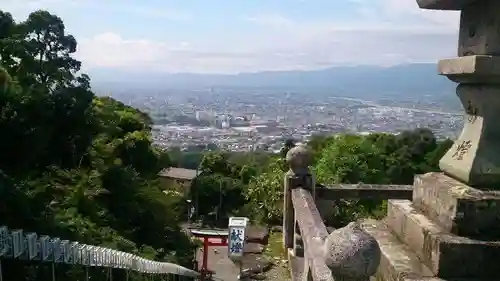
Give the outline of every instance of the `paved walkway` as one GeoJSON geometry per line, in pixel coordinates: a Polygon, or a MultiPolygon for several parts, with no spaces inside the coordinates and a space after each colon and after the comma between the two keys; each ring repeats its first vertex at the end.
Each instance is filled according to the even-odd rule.
{"type": "MultiPolygon", "coordinates": [[[[232,281],[238,280],[237,277],[239,273],[239,268],[228,258],[227,251],[227,247],[217,247],[211,246],[208,250],[208,269],[215,272],[214,277],[215,280],[232,281]],[[214,249],[218,251],[218,253],[215,253],[214,249]]],[[[202,265],[203,253],[200,248],[197,252],[197,260],[199,265],[202,265]]]]}
{"type": "MultiPolygon", "coordinates": [[[[234,264],[228,257],[228,251],[227,246],[216,247],[211,245],[208,250],[208,269],[214,272],[214,280],[219,281],[236,281],[240,271],[239,266],[234,264]]],[[[250,251],[245,255],[243,263],[245,268],[258,268],[257,264],[262,264],[262,260],[260,257],[261,252],[257,253],[250,251]]],[[[247,245],[251,239],[261,241],[263,236],[267,235],[267,230],[254,227],[250,227],[247,231],[248,238],[247,245]]],[[[203,255],[202,249],[198,249],[197,254],[197,260],[200,267],[202,265],[203,255]]],[[[228,232],[228,230],[219,230],[217,231],[228,232]]],[[[187,229],[187,226],[183,227],[187,229]]],[[[252,241],[254,244],[256,241],[252,241]]]]}

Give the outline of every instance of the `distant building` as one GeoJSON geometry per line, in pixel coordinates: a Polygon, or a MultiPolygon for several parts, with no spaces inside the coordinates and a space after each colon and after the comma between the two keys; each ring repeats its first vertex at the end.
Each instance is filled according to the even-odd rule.
{"type": "Polygon", "coordinates": [[[247,126],[249,125],[249,121],[244,117],[237,117],[232,120],[231,121],[231,126],[234,127],[240,127],[247,126]]]}
{"type": "Polygon", "coordinates": [[[196,111],[195,115],[197,120],[200,121],[205,121],[209,120],[213,117],[210,112],[202,111],[196,111]]]}
{"type": "Polygon", "coordinates": [[[197,170],[171,167],[172,168],[163,169],[158,175],[160,179],[161,188],[166,191],[174,191],[178,192],[184,196],[189,195],[192,182],[197,176],[198,173],[197,170]]]}

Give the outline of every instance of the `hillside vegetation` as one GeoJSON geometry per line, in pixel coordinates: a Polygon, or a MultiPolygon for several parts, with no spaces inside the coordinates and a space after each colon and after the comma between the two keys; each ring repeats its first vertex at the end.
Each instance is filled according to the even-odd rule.
{"type": "MultiPolygon", "coordinates": [[[[168,164],[168,157],[153,146],[150,131],[151,119],[145,114],[109,97],[96,97],[90,87],[90,77],[80,73],[81,62],[72,57],[78,45],[74,37],[67,34],[62,19],[45,11],[32,12],[25,21],[16,23],[10,14],[0,11],[0,121],[0,224],[48,235],[95,245],[101,245],[141,255],[147,258],[184,264],[190,263],[193,255],[193,249],[189,240],[180,230],[179,198],[169,197],[160,191],[156,174],[168,164]]],[[[3,264],[5,280],[49,280],[50,272],[46,265],[31,265],[5,260],[3,264]]],[[[81,269],[73,269],[68,275],[62,270],[57,271],[61,280],[81,280],[81,269]]],[[[94,271],[96,278],[102,278],[101,272],[94,271]]],[[[131,276],[132,280],[138,280],[139,276],[131,276]]]]}
{"type": "MultiPolygon", "coordinates": [[[[313,138],[308,144],[314,157],[312,168],[316,175],[318,183],[325,185],[338,183],[403,184],[412,184],[414,175],[439,170],[438,165],[439,160],[452,145],[452,140],[438,140],[429,129],[417,129],[412,131],[405,131],[398,135],[384,134],[374,134],[363,136],[345,134],[336,136],[313,138]]],[[[199,197],[199,214],[210,219],[204,219],[208,223],[214,223],[213,214],[220,208],[219,219],[223,225],[226,221],[226,216],[243,215],[265,224],[277,225],[281,224],[282,210],[283,182],[284,173],[289,169],[284,160],[285,153],[294,145],[288,141],[284,146],[281,154],[274,155],[265,153],[228,153],[217,151],[198,153],[191,152],[181,155],[177,152],[172,153],[172,163],[180,167],[184,165],[195,166],[196,159],[201,159],[199,164],[202,174],[195,183],[194,190],[199,190],[199,195],[193,194],[193,198],[199,197]]],[[[330,214],[327,219],[330,225],[340,226],[361,217],[373,216],[377,217],[385,214],[385,203],[371,200],[344,200],[337,203],[334,213],[330,214]]]]}

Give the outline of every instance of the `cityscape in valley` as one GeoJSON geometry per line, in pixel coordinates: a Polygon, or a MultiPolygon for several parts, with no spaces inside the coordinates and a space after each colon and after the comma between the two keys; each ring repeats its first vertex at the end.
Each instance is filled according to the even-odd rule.
{"type": "Polygon", "coordinates": [[[183,150],[210,149],[218,148],[233,151],[250,151],[257,150],[274,152],[279,151],[285,139],[292,139],[298,142],[307,142],[313,135],[329,135],[340,133],[366,134],[376,132],[394,133],[419,127],[431,128],[438,137],[455,138],[462,125],[462,115],[459,110],[452,110],[432,101],[423,102],[416,100],[412,102],[382,98],[374,100],[336,96],[315,95],[307,92],[279,92],[262,90],[243,90],[206,89],[202,90],[173,90],[154,95],[143,95],[123,94],[115,96],[125,103],[141,109],[151,115],[155,124],[153,128],[155,142],[162,147],[179,147],[183,150]]]}
{"type": "MultiPolygon", "coordinates": [[[[155,142],[164,148],[177,147],[185,151],[221,149],[231,151],[278,151],[285,140],[292,139],[297,143],[306,142],[314,135],[330,135],[341,133],[366,134],[376,132],[396,133],[420,127],[431,129],[437,137],[455,139],[462,126],[462,108],[454,92],[454,84],[434,74],[435,64],[409,64],[386,68],[354,67],[347,70],[342,68],[311,72],[263,72],[259,73],[221,76],[212,75],[158,76],[156,80],[149,78],[149,85],[129,85],[129,90],[125,91],[114,85],[95,84],[97,88],[128,105],[138,108],[150,115],[155,123],[153,130],[155,142]]],[[[119,84],[128,84],[124,78],[119,84]]],[[[142,74],[151,78],[155,74],[142,74]]],[[[141,74],[133,74],[136,78],[141,74]]]]}

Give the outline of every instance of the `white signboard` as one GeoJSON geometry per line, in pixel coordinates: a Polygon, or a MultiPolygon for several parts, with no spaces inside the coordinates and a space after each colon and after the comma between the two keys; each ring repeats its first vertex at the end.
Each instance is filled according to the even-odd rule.
{"type": "Polygon", "coordinates": [[[244,253],[245,237],[245,232],[248,221],[248,218],[242,217],[231,217],[229,220],[228,246],[228,255],[230,259],[234,261],[238,261],[242,259],[244,253]]]}

